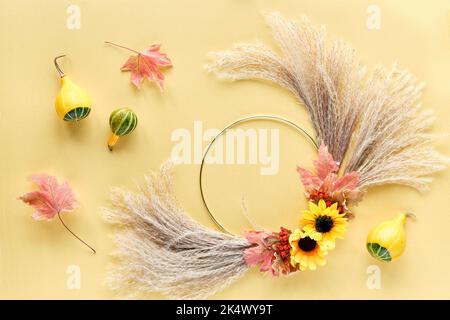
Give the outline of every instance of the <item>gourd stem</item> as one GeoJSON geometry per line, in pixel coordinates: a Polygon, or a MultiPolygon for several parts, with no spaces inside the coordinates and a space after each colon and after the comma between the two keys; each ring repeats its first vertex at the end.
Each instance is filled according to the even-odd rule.
{"type": "Polygon", "coordinates": [[[106,44],[110,44],[114,46],[122,48],[133,52],[138,54],[142,54],[138,51],[133,49],[120,45],[113,43],[114,42],[105,41],[106,44]]]}
{"type": "Polygon", "coordinates": [[[72,231],[71,230],[64,222],[59,212],[58,213],[58,217],[63,226],[76,238],[81,242],[92,250],[95,255],[96,251],[96,250],[84,241],[72,231]]]}
{"type": "Polygon", "coordinates": [[[119,136],[113,133],[112,133],[109,139],[107,145],[108,143],[108,147],[110,151],[112,151],[119,138],[119,136]]]}
{"type": "Polygon", "coordinates": [[[417,219],[417,217],[415,213],[408,211],[406,212],[405,213],[406,217],[411,218],[415,220],[417,219]]]}
{"type": "Polygon", "coordinates": [[[54,58],[54,64],[61,78],[63,78],[65,75],[65,73],[63,72],[58,64],[57,60],[60,58],[67,56],[65,55],[61,55],[54,58]]]}

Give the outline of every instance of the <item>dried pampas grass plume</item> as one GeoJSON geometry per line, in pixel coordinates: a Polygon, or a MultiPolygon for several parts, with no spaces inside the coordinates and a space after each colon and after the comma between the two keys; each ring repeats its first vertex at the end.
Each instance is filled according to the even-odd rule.
{"type": "Polygon", "coordinates": [[[399,70],[395,64],[390,70],[379,67],[371,75],[365,83],[363,90],[366,106],[363,114],[360,118],[352,138],[351,147],[348,153],[348,161],[345,165],[345,172],[356,171],[361,175],[360,188],[365,189],[371,186],[387,184],[403,184],[417,189],[421,191],[427,189],[427,184],[432,180],[428,175],[445,168],[448,163],[449,159],[439,154],[432,145],[437,136],[427,133],[435,118],[430,110],[420,111],[420,100],[423,84],[418,83],[407,70],[399,70]]]}
{"type": "Polygon", "coordinates": [[[165,164],[159,173],[152,173],[146,177],[145,183],[136,194],[115,188],[112,193],[112,207],[105,210],[106,219],[120,228],[114,237],[118,249],[115,254],[116,262],[108,277],[108,283],[114,290],[127,295],[132,295],[153,292],[159,292],[176,299],[194,299],[205,298],[226,287],[246,272],[249,268],[244,261],[244,250],[251,246],[246,239],[205,228],[187,216],[176,200],[171,185],[170,164],[165,164]]]}
{"type": "Polygon", "coordinates": [[[326,42],[325,28],[315,28],[305,16],[298,23],[285,19],[278,13],[266,14],[266,20],[281,51],[281,56],[261,43],[236,45],[233,50],[211,53],[214,62],[206,66],[219,77],[233,80],[248,79],[266,80],[277,84],[291,91],[306,108],[317,135],[317,140],[325,144],[335,160],[341,163],[341,172],[357,171],[361,178],[359,189],[363,191],[371,186],[392,183],[402,184],[423,190],[430,179],[427,175],[444,168],[449,160],[435,151],[429,143],[435,138],[425,132],[432,124],[433,118],[429,112],[419,113],[419,99],[422,88],[407,71],[401,71],[395,65],[390,71],[379,67],[372,73],[366,72],[366,68],[357,60],[351,47],[343,41],[326,42]]]}

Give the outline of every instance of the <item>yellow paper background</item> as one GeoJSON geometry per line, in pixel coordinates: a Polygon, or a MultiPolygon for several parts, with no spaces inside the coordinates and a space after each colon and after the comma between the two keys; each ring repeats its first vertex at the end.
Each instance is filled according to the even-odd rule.
{"type": "MultiPolygon", "coordinates": [[[[371,68],[378,64],[390,65],[396,60],[427,84],[423,97],[423,106],[434,109],[437,116],[433,131],[448,134],[450,61],[449,57],[450,1],[359,1],[277,0],[163,1],[148,0],[42,1],[0,1],[0,252],[0,298],[76,299],[116,297],[104,283],[107,267],[111,261],[108,255],[114,247],[110,237],[112,230],[103,220],[101,208],[108,205],[108,188],[113,185],[133,189],[147,171],[157,169],[169,156],[174,143],[169,139],[175,129],[186,128],[192,131],[194,120],[202,120],[205,128],[220,128],[241,117],[254,114],[278,114],[301,124],[311,132],[305,111],[288,92],[273,85],[249,81],[231,84],[219,81],[203,69],[208,51],[228,49],[233,43],[260,40],[274,47],[269,31],[261,16],[261,11],[276,10],[293,19],[305,13],[316,24],[325,24],[331,37],[345,39],[352,44],[363,61],[371,68]],[[82,207],[65,217],[68,224],[99,251],[95,256],[68,234],[58,222],[34,222],[31,218],[32,209],[15,199],[32,188],[26,177],[35,172],[48,172],[68,180],[75,191],[82,207]],[[175,65],[167,73],[166,91],[162,94],[154,85],[146,84],[138,91],[129,82],[129,73],[121,73],[119,69],[129,52],[102,44],[104,40],[114,41],[140,50],[153,43],[161,43],[175,65]],[[58,119],[53,105],[59,86],[58,76],[52,64],[53,57],[64,53],[69,56],[60,64],[73,80],[89,92],[94,102],[91,115],[79,124],[68,124],[58,119]],[[130,106],[138,113],[139,125],[133,134],[121,140],[113,154],[106,149],[110,111],[119,106],[130,106]],[[72,3],[81,8],[81,29],[72,31],[66,28],[67,8],[72,3]],[[381,10],[381,30],[369,30],[366,26],[369,4],[378,5],[381,10]],[[72,291],[67,288],[68,266],[79,266],[81,271],[81,289],[72,291]]],[[[337,299],[346,298],[450,298],[450,248],[448,244],[450,171],[435,174],[430,191],[422,195],[406,187],[390,186],[372,189],[355,210],[357,217],[352,223],[345,240],[339,241],[336,250],[329,255],[327,265],[315,272],[306,272],[276,279],[264,277],[254,268],[229,288],[217,294],[215,298],[337,299]],[[374,225],[399,213],[406,208],[417,213],[418,220],[407,224],[407,249],[401,260],[388,264],[381,264],[370,258],[365,249],[365,236],[374,225]],[[378,265],[381,271],[381,290],[369,290],[366,284],[369,265],[378,265]]],[[[281,125],[259,122],[244,127],[279,128],[281,141],[280,174],[273,176],[260,176],[256,166],[209,166],[205,173],[206,194],[210,205],[225,224],[240,232],[247,227],[242,218],[241,200],[244,196],[249,215],[256,224],[270,228],[285,225],[294,227],[305,202],[295,169],[296,163],[309,167],[314,155],[310,146],[293,131],[281,125]]],[[[191,216],[203,224],[214,227],[201,203],[198,187],[198,165],[181,165],[174,170],[175,189],[180,202],[191,216]]],[[[436,145],[440,151],[450,156],[450,142],[444,139],[436,145]]],[[[155,293],[148,298],[162,298],[155,293]]]]}

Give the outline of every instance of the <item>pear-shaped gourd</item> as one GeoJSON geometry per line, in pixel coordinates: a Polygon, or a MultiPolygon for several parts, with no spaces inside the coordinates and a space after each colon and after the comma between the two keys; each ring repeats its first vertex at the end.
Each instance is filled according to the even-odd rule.
{"type": "Polygon", "coordinates": [[[108,141],[108,147],[110,151],[112,151],[120,136],[126,135],[132,132],[136,127],[138,122],[136,114],[132,110],[128,108],[120,108],[113,111],[110,116],[109,121],[110,126],[112,133],[108,141]]]}
{"type": "Polygon", "coordinates": [[[61,88],[56,99],[56,110],[59,117],[65,121],[78,121],[87,117],[91,110],[91,101],[86,92],[74,83],[72,81],[60,68],[57,62],[58,59],[65,56],[63,55],[55,58],[54,61],[55,66],[58,71],[61,78],[61,88]]]}
{"type": "Polygon", "coordinates": [[[368,236],[366,245],[369,252],[376,260],[388,262],[400,257],[404,251],[406,244],[406,235],[404,226],[407,217],[413,215],[411,214],[402,213],[395,218],[394,219],[383,222],[371,230],[368,236]]]}

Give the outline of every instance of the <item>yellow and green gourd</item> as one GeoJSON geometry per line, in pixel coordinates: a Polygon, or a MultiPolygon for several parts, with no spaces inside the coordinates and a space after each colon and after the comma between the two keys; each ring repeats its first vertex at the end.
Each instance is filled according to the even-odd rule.
{"type": "Polygon", "coordinates": [[[56,110],[59,117],[65,121],[78,121],[87,117],[91,110],[91,100],[85,91],[74,83],[72,81],[60,68],[56,60],[65,56],[63,55],[55,58],[54,61],[55,66],[61,78],[61,87],[56,99],[56,110]]]}
{"type": "Polygon", "coordinates": [[[119,138],[120,137],[128,134],[132,132],[136,127],[138,122],[136,114],[132,110],[128,108],[120,108],[113,111],[110,116],[109,121],[110,126],[112,133],[108,141],[108,148],[112,151],[119,138]]]}
{"type": "Polygon", "coordinates": [[[414,215],[409,213],[403,213],[394,218],[394,219],[383,222],[371,230],[367,238],[366,246],[371,256],[380,261],[389,262],[401,256],[405,249],[406,243],[406,234],[404,229],[406,218],[414,215]]]}

